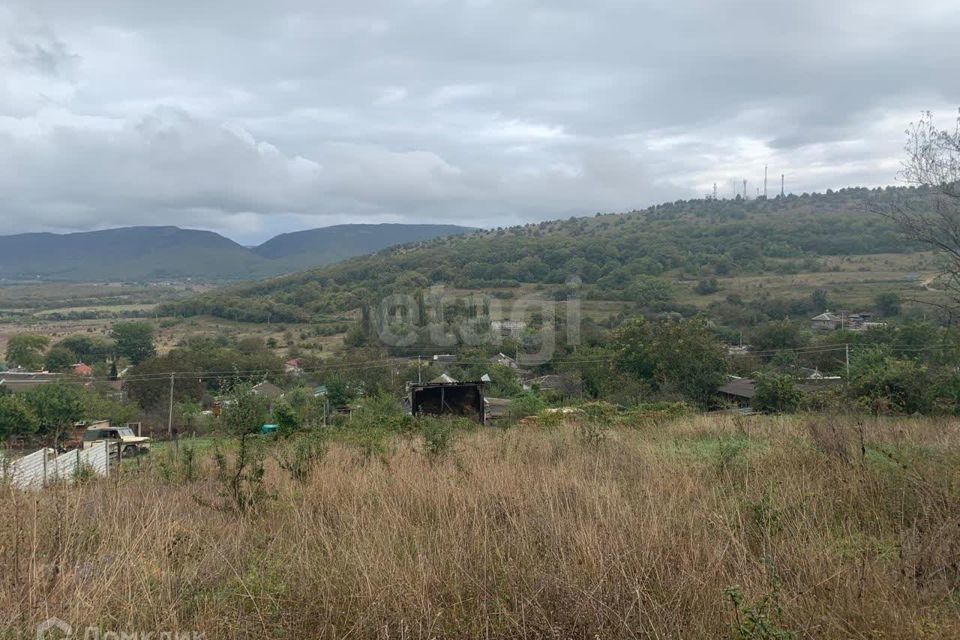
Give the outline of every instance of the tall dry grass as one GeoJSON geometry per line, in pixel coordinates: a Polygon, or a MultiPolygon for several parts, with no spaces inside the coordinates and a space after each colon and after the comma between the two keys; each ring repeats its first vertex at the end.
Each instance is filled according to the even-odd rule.
{"type": "Polygon", "coordinates": [[[297,482],[275,464],[269,464],[265,484],[273,496],[242,516],[215,507],[218,488],[209,465],[199,481],[166,482],[149,469],[127,470],[108,479],[30,494],[4,490],[0,502],[0,636],[26,630],[53,614],[80,627],[95,625],[104,630],[195,630],[211,638],[716,638],[925,638],[960,637],[960,466],[960,424],[954,421],[914,420],[883,422],[817,417],[795,419],[703,417],[612,429],[597,425],[530,426],[507,431],[485,430],[461,435],[444,455],[425,455],[417,438],[395,438],[381,455],[364,455],[354,446],[335,444],[305,482],[297,482]]]}

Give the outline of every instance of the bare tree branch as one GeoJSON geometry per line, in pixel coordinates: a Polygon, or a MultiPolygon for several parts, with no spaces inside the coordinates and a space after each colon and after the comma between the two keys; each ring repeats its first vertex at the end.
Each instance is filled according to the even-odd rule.
{"type": "Polygon", "coordinates": [[[952,318],[960,304],[960,116],[952,128],[944,129],[937,127],[930,112],[924,112],[919,120],[907,128],[906,158],[898,175],[902,180],[917,187],[920,192],[927,197],[919,199],[906,197],[877,211],[893,222],[906,238],[928,246],[944,259],[944,267],[939,279],[952,307],[942,306],[952,318]]]}

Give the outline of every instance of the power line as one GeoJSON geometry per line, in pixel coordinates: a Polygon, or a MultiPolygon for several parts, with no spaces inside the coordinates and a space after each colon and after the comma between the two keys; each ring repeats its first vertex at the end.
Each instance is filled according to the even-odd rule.
{"type": "MultiPolygon", "coordinates": [[[[729,353],[728,357],[743,357],[772,356],[784,353],[799,355],[815,355],[848,350],[864,350],[879,348],[896,353],[914,353],[960,351],[960,345],[935,345],[923,347],[892,346],[844,343],[832,345],[811,345],[803,347],[786,347],[729,353]]],[[[170,380],[192,378],[224,379],[234,377],[248,377],[260,375],[287,374],[287,369],[259,368],[261,369],[203,370],[187,370],[137,374],[136,373],[119,378],[121,382],[170,380]]],[[[299,369],[302,374],[371,369],[394,365],[415,366],[421,357],[401,357],[380,358],[356,362],[330,363],[311,368],[299,369]]],[[[608,355],[585,358],[581,357],[558,357],[554,361],[564,364],[585,364],[610,362],[618,358],[619,354],[612,353],[608,355]]],[[[490,359],[458,360],[450,364],[464,366],[493,364],[490,359]]],[[[110,380],[104,378],[88,377],[92,382],[104,382],[110,380]]],[[[428,365],[434,362],[428,361],[428,365]]]]}
{"type": "MultiPolygon", "coordinates": [[[[151,374],[132,374],[119,379],[123,381],[166,380],[172,375],[177,377],[224,378],[236,376],[267,374],[287,374],[287,369],[251,369],[245,370],[176,371],[151,374]]],[[[354,370],[376,368],[392,364],[398,365],[403,364],[413,366],[417,360],[407,357],[397,357],[371,360],[353,363],[337,363],[314,368],[300,369],[300,373],[319,373],[334,370],[354,370]]],[[[562,362],[573,363],[586,363],[608,361],[615,358],[615,355],[601,357],[574,359],[563,358],[562,362]]],[[[457,360],[455,364],[492,364],[488,358],[484,360],[457,360]]],[[[104,379],[91,378],[96,381],[104,379]]]]}

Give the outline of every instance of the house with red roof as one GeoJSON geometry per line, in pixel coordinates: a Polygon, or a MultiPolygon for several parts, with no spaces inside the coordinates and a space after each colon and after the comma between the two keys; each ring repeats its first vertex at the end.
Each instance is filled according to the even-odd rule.
{"type": "Polygon", "coordinates": [[[73,370],[74,375],[84,377],[89,377],[93,375],[93,371],[92,367],[81,362],[73,365],[73,370]]]}

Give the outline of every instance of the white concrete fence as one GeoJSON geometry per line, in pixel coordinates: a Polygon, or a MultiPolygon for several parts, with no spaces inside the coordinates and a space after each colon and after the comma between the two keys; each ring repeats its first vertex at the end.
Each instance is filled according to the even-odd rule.
{"type": "Polygon", "coordinates": [[[90,448],[73,450],[57,456],[55,449],[45,448],[18,459],[7,461],[0,453],[0,482],[9,482],[13,487],[24,490],[41,488],[53,482],[73,482],[79,474],[86,470],[99,476],[109,476],[111,463],[111,444],[105,441],[96,443],[90,448]]]}

